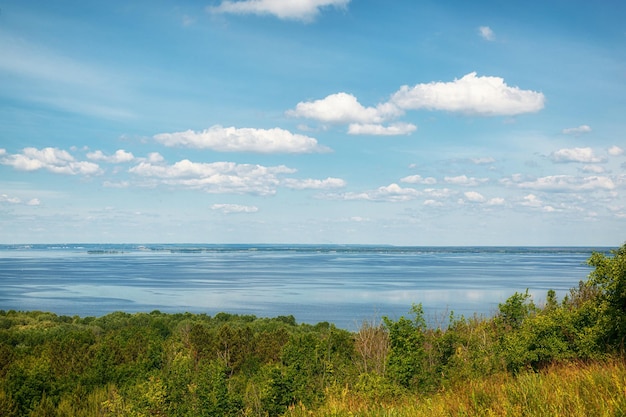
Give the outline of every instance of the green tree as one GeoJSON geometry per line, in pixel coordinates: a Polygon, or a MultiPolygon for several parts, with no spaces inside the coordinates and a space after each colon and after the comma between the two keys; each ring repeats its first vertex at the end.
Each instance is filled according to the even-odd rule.
{"type": "Polygon", "coordinates": [[[406,388],[415,386],[419,386],[424,377],[423,366],[426,355],[424,347],[426,324],[424,316],[423,308],[421,304],[414,304],[411,309],[412,319],[408,319],[403,316],[396,321],[392,321],[387,317],[383,317],[383,322],[389,335],[389,353],[387,361],[387,374],[392,380],[406,388]]]}
{"type": "Polygon", "coordinates": [[[593,253],[588,261],[589,265],[595,268],[589,276],[588,285],[596,288],[599,293],[598,304],[601,320],[601,330],[608,347],[614,349],[619,349],[624,353],[624,343],[626,336],[626,243],[618,249],[610,251],[612,256],[597,252],[593,253]]]}
{"type": "Polygon", "coordinates": [[[537,310],[528,291],[528,289],[526,289],[525,293],[516,292],[505,301],[507,302],[499,304],[499,321],[507,327],[514,329],[519,328],[527,317],[533,312],[537,310]]]}

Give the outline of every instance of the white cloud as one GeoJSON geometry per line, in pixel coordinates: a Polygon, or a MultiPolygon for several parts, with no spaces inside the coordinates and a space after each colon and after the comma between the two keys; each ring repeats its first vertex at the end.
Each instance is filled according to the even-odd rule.
{"type": "Polygon", "coordinates": [[[427,189],[423,190],[423,193],[432,198],[447,198],[455,194],[455,192],[450,189],[446,188],[441,189],[429,188],[431,189],[427,189]]]}
{"type": "Polygon", "coordinates": [[[577,162],[586,163],[595,163],[604,162],[604,159],[599,157],[595,156],[592,148],[586,147],[584,148],[577,148],[561,149],[552,153],[551,158],[554,162],[561,163],[577,162]]]}
{"type": "MultiPolygon", "coordinates": [[[[306,189],[332,189],[346,186],[344,180],[330,177],[323,180],[282,178],[282,175],[295,173],[296,170],[283,165],[270,167],[247,164],[238,164],[231,162],[197,163],[186,159],[170,165],[143,161],[128,170],[129,172],[147,180],[147,185],[163,184],[168,186],[199,190],[211,193],[244,193],[264,195],[274,195],[278,187],[284,187],[301,190],[306,189]]],[[[127,184],[109,184],[110,187],[121,187],[127,184]]]]}
{"type": "Polygon", "coordinates": [[[482,26],[478,28],[478,29],[480,36],[486,40],[490,41],[494,41],[495,39],[495,34],[491,28],[487,26],[482,26]]]}
{"type": "Polygon", "coordinates": [[[608,149],[608,154],[611,156],[620,156],[624,154],[624,149],[621,148],[617,146],[612,146],[612,147],[608,149]]]}
{"type": "Polygon", "coordinates": [[[2,148],[0,148],[0,156],[2,156],[6,154],[6,150],[2,148]]]}
{"type": "Polygon", "coordinates": [[[177,187],[197,189],[213,193],[249,193],[265,195],[274,195],[280,182],[278,175],[292,173],[296,171],[284,166],[267,167],[259,165],[239,164],[231,162],[197,163],[185,159],[170,165],[155,165],[149,162],[142,162],[131,168],[128,172],[150,179],[155,179],[164,184],[177,187]]]}
{"type": "Polygon", "coordinates": [[[547,212],[551,212],[558,211],[552,206],[548,205],[544,205],[543,201],[533,194],[529,194],[524,197],[522,202],[520,202],[520,205],[537,209],[547,212]]]}
{"type": "Polygon", "coordinates": [[[379,124],[363,124],[353,123],[349,125],[348,134],[357,135],[371,135],[384,136],[407,135],[417,130],[417,126],[409,123],[394,123],[388,126],[384,126],[379,124]]]}
{"type": "Polygon", "coordinates": [[[527,194],[523,199],[523,203],[522,201],[521,205],[533,207],[540,207],[543,203],[538,197],[533,194],[527,194]]]}
{"type": "Polygon", "coordinates": [[[402,86],[392,97],[390,102],[403,110],[415,109],[440,110],[485,116],[514,115],[539,111],[544,107],[545,98],[542,93],[508,86],[501,77],[478,76],[473,72],[451,82],[434,82],[426,84],[418,84],[412,87],[402,86]]]}
{"type": "Polygon", "coordinates": [[[16,169],[23,171],[34,171],[42,169],[58,174],[77,175],[94,175],[102,173],[100,167],[95,163],[83,161],[76,161],[67,151],[50,147],[39,149],[29,147],[23,149],[21,154],[8,155],[0,160],[1,164],[12,166],[16,169]]]}
{"type": "Polygon", "coordinates": [[[345,187],[346,183],[344,180],[337,178],[332,178],[330,177],[323,180],[311,179],[306,179],[302,180],[296,179],[285,179],[283,183],[287,188],[298,189],[298,190],[309,189],[329,189],[340,188],[345,187]]]}
{"type": "Polygon", "coordinates": [[[475,186],[488,181],[488,179],[484,178],[478,179],[473,177],[469,178],[465,175],[460,175],[462,176],[448,177],[449,176],[444,177],[444,181],[450,184],[461,185],[471,186],[475,186]]]}
{"type": "Polygon", "coordinates": [[[486,204],[492,206],[500,206],[505,204],[505,202],[504,198],[499,197],[495,197],[488,200],[486,204]]]}
{"type": "Polygon", "coordinates": [[[119,148],[113,155],[108,156],[104,154],[101,150],[98,150],[93,152],[87,153],[87,158],[96,161],[101,161],[115,164],[129,162],[133,161],[135,158],[131,152],[127,152],[119,148]]]}
{"type": "Polygon", "coordinates": [[[556,175],[538,178],[532,181],[527,181],[516,183],[517,187],[524,189],[531,189],[554,192],[585,191],[612,190],[616,188],[616,184],[610,177],[602,176],[577,177],[568,175],[556,175]]]}
{"type": "Polygon", "coordinates": [[[268,14],[276,16],[280,19],[291,20],[312,21],[319,13],[321,8],[328,7],[345,8],[351,0],[242,0],[238,1],[224,0],[220,5],[208,8],[209,11],[216,13],[249,14],[255,14],[259,15],[268,14]]]}
{"type": "Polygon", "coordinates": [[[37,198],[32,198],[26,202],[25,203],[18,197],[10,196],[6,194],[0,194],[0,203],[19,204],[25,204],[29,206],[37,206],[41,204],[41,201],[37,198]]]}
{"type": "Polygon", "coordinates": [[[477,192],[473,191],[467,191],[469,192],[464,192],[464,195],[467,200],[471,202],[477,203],[481,203],[485,201],[485,197],[481,194],[477,192]]]}
{"type": "Polygon", "coordinates": [[[20,198],[8,196],[7,194],[0,194],[0,203],[4,203],[4,202],[12,204],[19,204],[21,203],[21,199],[20,198]]]}
{"type": "Polygon", "coordinates": [[[234,204],[213,204],[211,207],[212,210],[216,210],[226,214],[237,213],[254,213],[259,211],[258,207],[254,206],[250,206],[234,204]]]}
{"type": "Polygon", "coordinates": [[[434,207],[442,207],[444,204],[438,201],[432,199],[428,199],[423,202],[424,207],[425,206],[434,207]]]}
{"type": "Polygon", "coordinates": [[[164,161],[164,157],[160,154],[157,152],[151,152],[153,153],[149,153],[146,159],[146,161],[151,163],[156,164],[160,163],[164,161]]]}
{"type": "Polygon", "coordinates": [[[354,194],[353,192],[348,193],[327,195],[327,197],[334,199],[351,200],[362,200],[384,202],[404,202],[413,200],[419,196],[420,192],[412,188],[403,188],[394,183],[387,186],[383,186],[376,189],[354,194]]]}
{"type": "Polygon", "coordinates": [[[400,181],[404,183],[417,184],[433,185],[437,183],[436,179],[432,177],[427,177],[425,178],[421,176],[416,174],[417,175],[413,175],[401,178],[400,181]]]}
{"type": "Polygon", "coordinates": [[[179,146],[195,148],[205,148],[225,152],[286,153],[302,153],[325,152],[330,150],[319,145],[316,139],[304,135],[294,134],[281,128],[265,129],[225,127],[216,125],[199,133],[189,130],[182,132],[156,134],[153,139],[167,146],[179,146]]]}
{"type": "Polygon", "coordinates": [[[584,133],[588,133],[592,131],[591,127],[587,125],[580,125],[580,126],[572,128],[566,128],[562,130],[563,135],[564,134],[573,135],[579,135],[584,133]]]}
{"type": "Polygon", "coordinates": [[[315,101],[303,102],[298,103],[295,109],[286,111],[287,116],[307,118],[316,120],[327,123],[349,123],[372,124],[378,124],[402,114],[403,112],[393,105],[388,103],[384,104],[380,104],[376,107],[365,107],[359,103],[356,97],[351,94],[340,92],[315,101]]]}

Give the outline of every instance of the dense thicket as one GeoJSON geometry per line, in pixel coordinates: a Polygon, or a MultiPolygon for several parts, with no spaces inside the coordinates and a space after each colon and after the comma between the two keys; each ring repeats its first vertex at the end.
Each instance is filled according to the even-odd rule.
{"type": "Polygon", "coordinates": [[[357,394],[360,401],[381,404],[413,393],[422,396],[493,376],[541,370],[559,363],[622,357],[626,332],[626,245],[608,254],[594,253],[588,261],[595,270],[560,302],[550,290],[542,306],[535,305],[528,292],[513,294],[492,318],[450,316],[446,323],[437,328],[427,327],[422,305],[414,304],[407,317],[366,322],[358,332],[348,332],[328,323],[298,324],[291,315],[271,319],[221,313],[212,317],[202,314],[114,313],[101,317],[71,317],[42,312],[0,311],[0,416],[280,416],[295,405],[312,411],[343,391],[357,394]]]}

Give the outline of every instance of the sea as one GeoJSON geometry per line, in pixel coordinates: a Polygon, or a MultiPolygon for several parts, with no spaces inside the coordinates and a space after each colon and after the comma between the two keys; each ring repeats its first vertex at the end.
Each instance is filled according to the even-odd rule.
{"type": "Polygon", "coordinates": [[[298,323],[314,324],[328,322],[346,330],[355,331],[365,322],[379,322],[384,316],[394,320],[408,315],[412,305],[421,303],[430,326],[445,326],[451,313],[456,317],[494,316],[499,305],[516,292],[528,291],[538,306],[545,302],[547,290],[553,289],[561,299],[592,271],[586,261],[594,251],[608,253],[610,248],[572,247],[411,247],[356,245],[304,245],[120,244],[41,244],[36,245],[0,245],[0,309],[26,311],[37,310],[72,316],[100,316],[117,311],[129,312],[202,313],[213,315],[221,312],[269,317],[293,315],[298,323]]]}

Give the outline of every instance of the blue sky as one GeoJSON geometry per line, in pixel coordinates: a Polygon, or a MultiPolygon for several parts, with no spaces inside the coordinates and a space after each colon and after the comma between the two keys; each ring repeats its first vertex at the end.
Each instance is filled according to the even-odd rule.
{"type": "Polygon", "coordinates": [[[424,1],[402,0],[78,1],[8,1],[0,3],[0,243],[106,242],[307,243],[345,243],[417,245],[622,245],[626,237],[626,6],[614,1],[424,1]]]}

